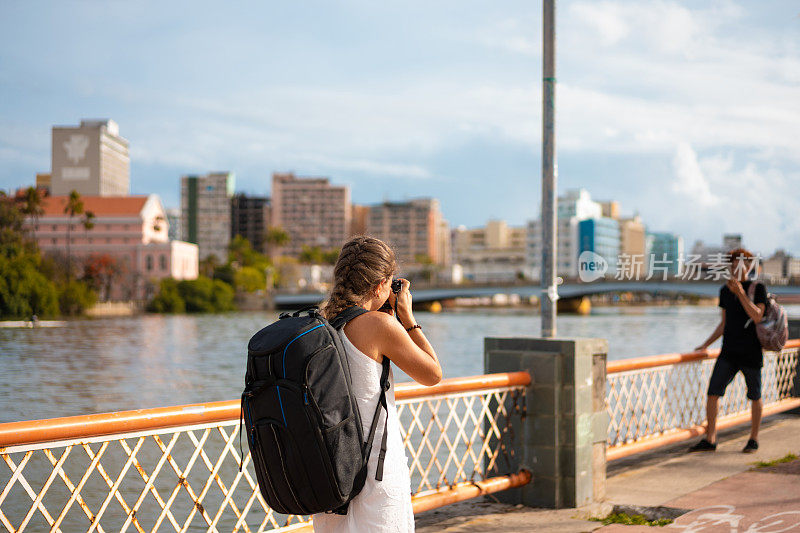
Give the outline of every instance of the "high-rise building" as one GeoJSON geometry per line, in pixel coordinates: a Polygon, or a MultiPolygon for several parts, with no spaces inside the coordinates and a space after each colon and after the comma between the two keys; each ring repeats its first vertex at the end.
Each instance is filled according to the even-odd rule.
{"type": "Polygon", "coordinates": [[[350,231],[351,212],[349,187],[332,185],[327,178],[298,177],[291,173],[273,173],[271,199],[272,220],[271,225],[282,228],[290,237],[289,243],[281,248],[285,255],[298,255],[304,246],[313,247],[317,246],[323,249],[332,249],[340,247],[346,240],[350,231]]]}
{"type": "Polygon", "coordinates": [[[446,219],[442,218],[439,223],[439,230],[436,239],[438,250],[437,256],[440,258],[440,265],[447,266],[451,265],[453,256],[452,245],[452,234],[449,222],[446,219]]]}
{"type": "Polygon", "coordinates": [[[168,233],[170,240],[180,240],[182,237],[181,212],[179,208],[169,208],[165,210],[169,228],[168,233]]]}
{"type": "Polygon", "coordinates": [[[606,217],[587,219],[580,221],[578,225],[579,237],[579,244],[578,253],[589,251],[593,252],[603,257],[608,262],[609,273],[614,273],[617,267],[620,250],[620,233],[619,222],[614,219],[606,217]]]}
{"type": "Polygon", "coordinates": [[[645,274],[648,264],[646,234],[646,227],[638,214],[630,218],[623,218],[619,219],[620,240],[620,255],[625,256],[623,260],[627,263],[626,268],[628,272],[632,272],[634,276],[639,276],[645,274]]]}
{"type": "Polygon", "coordinates": [[[449,246],[444,240],[449,240],[449,230],[445,231],[438,200],[431,198],[419,198],[403,202],[386,202],[371,206],[367,229],[369,234],[386,242],[393,248],[399,262],[405,264],[417,264],[429,261],[440,266],[447,264],[449,258],[443,256],[449,246]]]}
{"type": "Polygon", "coordinates": [[[728,251],[733,250],[742,246],[742,234],[723,234],[723,247],[728,251]]]}
{"type": "MultiPolygon", "coordinates": [[[[583,220],[601,218],[603,214],[603,208],[600,203],[592,200],[588,191],[584,189],[571,189],[557,199],[557,230],[558,238],[556,254],[556,275],[568,278],[575,278],[578,274],[579,238],[579,222],[583,220]]],[[[529,221],[528,228],[527,263],[528,267],[527,275],[533,279],[540,279],[542,258],[541,217],[529,221]]]]}
{"type": "Polygon", "coordinates": [[[243,193],[236,193],[231,200],[231,238],[240,235],[248,240],[253,249],[262,253],[266,253],[266,234],[270,218],[270,208],[269,197],[249,196],[243,193]]]}
{"type": "Polygon", "coordinates": [[[653,270],[654,276],[658,276],[664,269],[670,275],[679,275],[682,271],[684,260],[684,247],[682,237],[669,232],[647,232],[646,236],[647,242],[647,252],[648,260],[653,263],[648,265],[648,270],[653,270]]]}
{"type": "Polygon", "coordinates": [[[367,228],[370,210],[370,206],[352,204],[351,209],[350,235],[362,235],[367,232],[367,228]]]}
{"type": "Polygon", "coordinates": [[[201,260],[213,254],[219,260],[225,262],[231,237],[231,200],[235,185],[235,175],[230,172],[215,172],[204,175],[183,176],[181,180],[181,221],[183,240],[198,245],[201,260]]]}
{"type": "Polygon", "coordinates": [[[603,201],[599,202],[601,207],[602,212],[602,216],[607,218],[618,219],[620,216],[620,209],[619,202],[615,200],[608,201],[603,201]]]}
{"type": "Polygon", "coordinates": [[[524,275],[526,264],[526,247],[527,227],[511,227],[503,220],[490,220],[485,227],[470,229],[460,227],[453,231],[453,261],[462,267],[462,277],[477,282],[504,282],[513,281],[524,275]]]}
{"type": "Polygon", "coordinates": [[[112,120],[82,120],[79,126],[56,126],[52,128],[52,163],[50,193],[55,196],[71,194],[72,189],[85,196],[125,196],[129,194],[129,142],[120,136],[118,125],[112,120]]]}
{"type": "Polygon", "coordinates": [[[557,212],[558,218],[562,218],[575,217],[579,220],[590,218],[598,218],[603,216],[603,209],[600,203],[592,200],[589,192],[585,189],[571,189],[557,199],[557,212]]]}
{"type": "Polygon", "coordinates": [[[646,227],[638,214],[630,218],[623,218],[619,220],[620,238],[620,253],[632,256],[644,256],[646,252],[646,227]]]}

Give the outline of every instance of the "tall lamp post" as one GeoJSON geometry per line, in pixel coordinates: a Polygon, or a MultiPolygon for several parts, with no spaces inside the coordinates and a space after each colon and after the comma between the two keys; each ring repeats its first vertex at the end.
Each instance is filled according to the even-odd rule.
{"type": "Polygon", "coordinates": [[[556,335],[557,288],[556,279],[557,249],[557,227],[556,220],[557,194],[557,172],[555,142],[555,89],[556,85],[555,62],[555,0],[543,0],[543,76],[542,151],[542,209],[541,213],[542,245],[542,259],[540,273],[540,280],[542,291],[540,300],[541,322],[541,337],[550,338],[556,335]]]}

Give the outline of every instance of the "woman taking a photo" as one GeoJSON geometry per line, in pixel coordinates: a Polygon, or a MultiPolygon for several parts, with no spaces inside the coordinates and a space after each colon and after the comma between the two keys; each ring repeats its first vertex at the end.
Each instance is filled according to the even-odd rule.
{"type": "MultiPolygon", "coordinates": [[[[391,291],[392,279],[397,269],[395,254],[387,244],[376,238],[361,236],[352,239],[343,246],[334,269],[334,284],[329,298],[321,310],[328,320],[355,304],[369,311],[353,319],[340,331],[350,367],[351,377],[365,434],[367,434],[380,394],[380,380],[383,357],[387,358],[418,383],[429,386],[441,381],[442,371],[436,354],[413,315],[409,281],[403,279],[400,291],[396,294],[391,291]],[[397,318],[384,306],[387,302],[397,313],[397,318]]],[[[374,532],[409,532],[414,530],[414,519],[411,501],[410,476],[395,405],[394,378],[390,372],[390,389],[386,392],[387,410],[381,415],[369,459],[366,483],[360,493],[350,502],[346,515],[328,514],[313,514],[314,529],[317,533],[374,532]],[[382,479],[378,482],[375,477],[384,422],[386,415],[387,449],[382,479]]]]}

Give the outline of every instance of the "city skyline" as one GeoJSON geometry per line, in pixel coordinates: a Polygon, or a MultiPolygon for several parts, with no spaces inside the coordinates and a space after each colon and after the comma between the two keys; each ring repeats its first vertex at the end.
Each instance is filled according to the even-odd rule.
{"type": "MultiPolygon", "coordinates": [[[[120,124],[120,134],[131,142],[131,193],[158,193],[169,207],[179,205],[179,176],[224,169],[235,172],[242,192],[270,195],[269,180],[273,170],[325,176],[352,188],[357,205],[427,196],[441,199],[443,215],[454,225],[476,226],[496,217],[518,226],[539,215],[540,15],[536,6],[513,2],[499,6],[467,5],[451,16],[456,4],[376,6],[355,3],[317,4],[312,19],[298,6],[223,8],[207,14],[166,6],[153,18],[152,4],[111,6],[101,14],[89,4],[52,5],[44,11],[23,5],[4,6],[0,122],[0,188],[9,189],[32,182],[36,173],[48,171],[50,125],[96,116],[112,118],[120,124]]],[[[559,3],[558,112],[559,192],[583,186],[598,197],[619,199],[625,215],[635,207],[653,228],[675,231],[688,241],[715,242],[722,233],[739,232],[752,247],[800,252],[798,138],[793,133],[800,116],[795,90],[800,73],[797,8],[784,1],[764,6],[730,2],[563,2],[559,3]]]]}

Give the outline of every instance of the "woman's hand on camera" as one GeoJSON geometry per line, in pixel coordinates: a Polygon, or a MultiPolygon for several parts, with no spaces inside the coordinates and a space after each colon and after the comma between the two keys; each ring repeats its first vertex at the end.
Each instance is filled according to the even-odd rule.
{"type": "Polygon", "coordinates": [[[405,328],[412,327],[415,323],[412,311],[412,297],[410,291],[410,283],[407,279],[398,278],[401,282],[401,291],[397,294],[392,293],[389,298],[390,302],[394,308],[396,299],[397,305],[396,304],[398,318],[405,328]]]}

